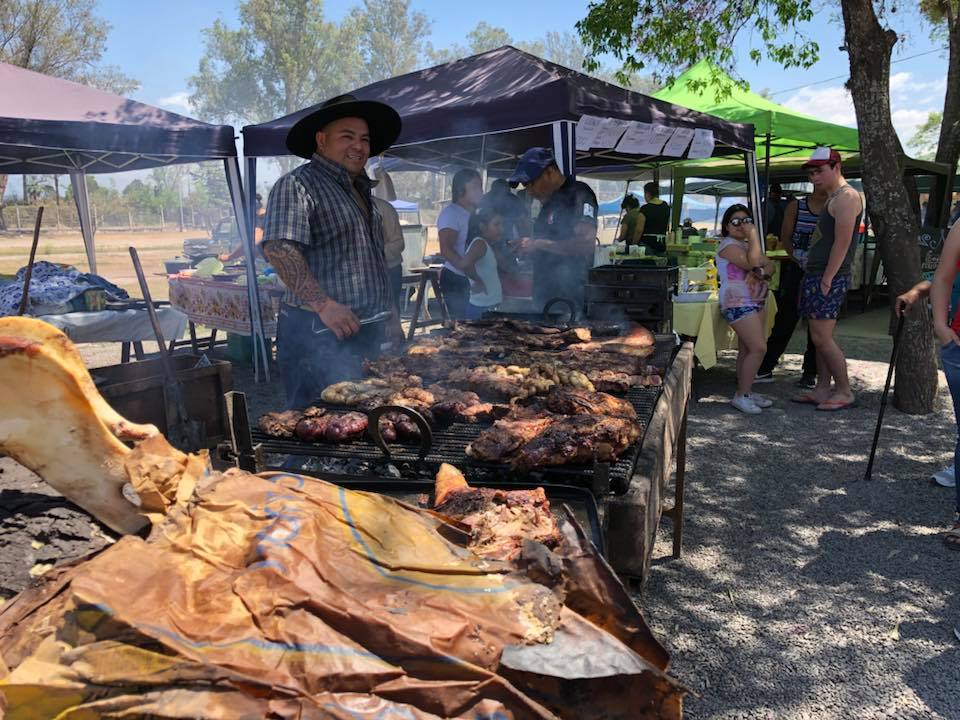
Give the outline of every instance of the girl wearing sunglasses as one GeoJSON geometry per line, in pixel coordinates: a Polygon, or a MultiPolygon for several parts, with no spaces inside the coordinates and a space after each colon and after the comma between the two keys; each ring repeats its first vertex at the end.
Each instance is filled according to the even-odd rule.
{"type": "Polygon", "coordinates": [[[737,373],[737,390],[731,402],[734,407],[747,414],[759,414],[761,409],[773,405],[768,398],[752,391],[752,384],[766,351],[766,339],[764,309],[772,264],[765,256],[755,224],[748,208],[741,204],[734,204],[725,211],[721,225],[722,240],[718,247],[716,257],[720,290],[720,305],[722,315],[738,336],[739,350],[736,367],[737,373]]]}

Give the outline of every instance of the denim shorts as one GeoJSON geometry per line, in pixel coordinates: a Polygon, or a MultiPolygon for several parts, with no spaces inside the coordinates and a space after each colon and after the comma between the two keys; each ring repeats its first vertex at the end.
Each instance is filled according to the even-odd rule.
{"type": "Polygon", "coordinates": [[[801,316],[808,319],[827,320],[834,320],[838,319],[842,305],[851,283],[851,275],[839,275],[834,278],[829,291],[825,296],[820,287],[822,275],[816,275],[806,274],[801,284],[799,308],[801,316]]]}
{"type": "Polygon", "coordinates": [[[760,312],[760,308],[755,306],[737,306],[739,307],[723,308],[721,309],[721,313],[726,322],[731,325],[739,320],[752,314],[760,312]]]}

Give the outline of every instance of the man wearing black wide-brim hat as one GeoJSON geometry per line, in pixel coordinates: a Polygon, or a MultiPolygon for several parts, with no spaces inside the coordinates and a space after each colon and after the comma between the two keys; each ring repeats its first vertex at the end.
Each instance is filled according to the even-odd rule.
{"type": "MultiPolygon", "coordinates": [[[[281,177],[270,192],[264,230],[263,250],[287,288],[278,320],[278,358],[289,408],[305,407],[316,401],[324,387],[335,382],[360,377],[363,358],[376,358],[383,339],[385,322],[363,322],[393,309],[385,263],[382,219],[371,199],[371,181],[364,170],[368,158],[389,148],[399,135],[401,123],[398,113],[387,105],[346,95],[331,99],[299,120],[290,130],[285,143],[291,153],[310,161],[281,177]]],[[[400,325],[395,313],[385,326],[397,333],[400,325]]]]}

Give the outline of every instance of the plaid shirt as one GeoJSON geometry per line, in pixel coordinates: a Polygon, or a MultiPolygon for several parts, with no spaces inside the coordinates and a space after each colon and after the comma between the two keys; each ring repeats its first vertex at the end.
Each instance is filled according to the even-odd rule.
{"type": "MultiPolygon", "coordinates": [[[[270,192],[266,213],[263,243],[281,239],[297,244],[321,288],[335,301],[351,308],[358,318],[363,319],[389,308],[388,278],[385,265],[382,216],[372,202],[369,222],[351,191],[352,180],[345,168],[314,153],[310,161],[281,177],[270,192]]],[[[370,198],[370,180],[363,174],[355,180],[355,186],[364,197],[370,198]]],[[[303,308],[304,302],[288,289],[283,302],[303,308]]]]}

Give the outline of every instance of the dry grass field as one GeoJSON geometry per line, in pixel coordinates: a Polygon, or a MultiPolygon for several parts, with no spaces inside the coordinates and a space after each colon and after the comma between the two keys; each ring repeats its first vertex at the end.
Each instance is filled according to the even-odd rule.
{"type": "MultiPolygon", "coordinates": [[[[141,296],[128,250],[131,245],[137,248],[154,299],[166,300],[168,293],[163,261],[178,255],[182,252],[183,241],[188,238],[209,237],[204,230],[191,230],[182,232],[167,231],[120,232],[97,232],[96,239],[98,274],[126,289],[135,297],[141,296]]],[[[84,272],[89,270],[81,235],[75,231],[57,233],[44,231],[39,241],[36,259],[73,265],[84,272]]],[[[17,235],[0,235],[0,274],[12,274],[28,262],[32,237],[27,234],[17,235]]]]}

